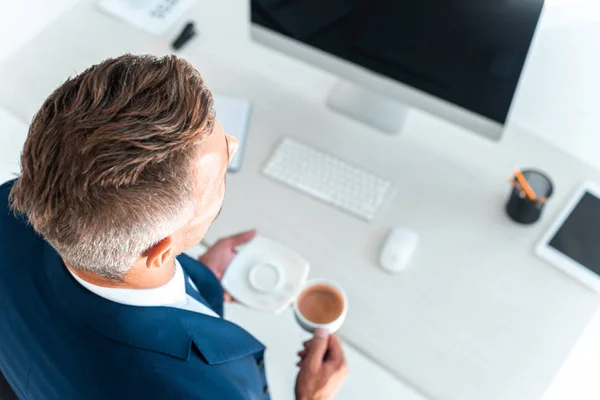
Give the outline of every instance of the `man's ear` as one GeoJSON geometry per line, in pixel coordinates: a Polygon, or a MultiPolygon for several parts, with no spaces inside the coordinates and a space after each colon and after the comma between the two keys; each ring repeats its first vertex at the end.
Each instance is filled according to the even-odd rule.
{"type": "Polygon", "coordinates": [[[236,137],[229,134],[225,133],[226,138],[228,147],[229,159],[231,160],[237,151],[239,147],[239,141],[236,137]]]}
{"type": "Polygon", "coordinates": [[[173,251],[172,246],[173,240],[171,236],[168,236],[160,241],[150,248],[145,252],[146,260],[146,268],[159,268],[163,267],[168,260],[173,257],[173,251]]]}

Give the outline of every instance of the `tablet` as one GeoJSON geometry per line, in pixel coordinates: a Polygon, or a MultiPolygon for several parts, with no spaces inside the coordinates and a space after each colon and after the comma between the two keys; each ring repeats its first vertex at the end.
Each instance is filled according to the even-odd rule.
{"type": "Polygon", "coordinates": [[[537,246],[536,251],[539,256],[600,294],[600,187],[592,183],[585,182],[577,191],[537,246]]]}

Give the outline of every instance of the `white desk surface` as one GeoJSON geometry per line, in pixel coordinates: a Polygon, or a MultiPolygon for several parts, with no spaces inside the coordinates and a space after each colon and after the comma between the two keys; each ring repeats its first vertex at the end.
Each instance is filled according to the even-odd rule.
{"type": "MultiPolygon", "coordinates": [[[[267,346],[266,357],[266,368],[268,383],[273,400],[293,400],[295,382],[298,369],[295,364],[298,360],[296,353],[300,350],[303,341],[308,339],[309,335],[302,331],[295,320],[291,308],[279,315],[275,316],[251,310],[241,306],[228,304],[225,309],[226,317],[240,325],[250,332],[267,346]]],[[[427,400],[395,378],[364,358],[360,352],[349,346],[344,346],[344,350],[350,371],[350,375],[335,400],[427,400]]]]}
{"type": "MultiPolygon", "coordinates": [[[[268,348],[265,353],[266,363],[266,372],[272,400],[293,400],[294,394],[295,382],[298,370],[296,364],[299,359],[297,353],[301,348],[304,341],[310,338],[310,335],[303,331],[297,323],[290,308],[278,315],[274,315],[249,309],[239,304],[226,303],[225,308],[225,318],[238,324],[251,333],[268,348]]],[[[386,400],[426,400],[426,398],[408,384],[389,373],[367,358],[362,351],[344,343],[344,352],[351,373],[335,400],[363,400],[367,399],[386,400]]],[[[191,257],[196,258],[203,254],[206,248],[200,244],[185,252],[191,257]]]]}
{"type": "MultiPolygon", "coordinates": [[[[247,5],[241,0],[211,2],[203,0],[188,15],[197,22],[201,34],[180,53],[195,64],[215,92],[253,99],[253,112],[242,171],[228,179],[228,192],[223,214],[209,233],[209,240],[254,226],[264,235],[289,245],[312,262],[311,277],[328,277],[341,283],[350,297],[350,312],[341,333],[344,339],[428,396],[437,399],[478,400],[540,398],[597,307],[599,297],[537,258],[533,252],[534,244],[581,180],[600,180],[599,172],[513,125],[500,143],[489,142],[434,118],[414,111],[401,135],[390,138],[327,110],[322,103],[335,77],[253,43],[247,37],[247,5]],[[331,152],[392,179],[398,192],[370,225],[262,177],[259,171],[282,136],[291,136],[331,152]],[[557,189],[540,224],[530,227],[516,226],[502,211],[509,189],[506,180],[515,167],[535,166],[550,173],[557,189]],[[421,234],[420,248],[413,262],[415,268],[393,277],[382,272],[376,265],[377,254],[389,229],[399,224],[411,227],[421,234]]],[[[29,119],[49,92],[69,76],[103,59],[125,52],[165,54],[178,28],[167,38],[157,39],[97,12],[88,2],[83,2],[0,66],[0,104],[29,119]]]]}

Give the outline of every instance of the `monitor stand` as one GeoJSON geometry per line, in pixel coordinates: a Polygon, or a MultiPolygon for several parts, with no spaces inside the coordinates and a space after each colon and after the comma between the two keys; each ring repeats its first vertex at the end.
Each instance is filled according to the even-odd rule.
{"type": "Polygon", "coordinates": [[[327,103],[328,107],[336,111],[354,119],[374,127],[388,134],[394,134],[399,132],[405,122],[408,111],[408,107],[394,99],[380,93],[354,84],[346,81],[339,81],[331,90],[328,96],[327,103]]]}

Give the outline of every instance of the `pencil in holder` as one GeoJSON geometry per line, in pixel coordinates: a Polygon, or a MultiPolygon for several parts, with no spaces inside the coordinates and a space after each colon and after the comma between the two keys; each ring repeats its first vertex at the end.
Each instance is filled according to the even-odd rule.
{"type": "MultiPolygon", "coordinates": [[[[523,224],[532,224],[539,220],[541,216],[546,203],[553,193],[553,185],[549,177],[540,171],[534,170],[523,170],[522,174],[532,190],[535,194],[535,199],[530,198],[522,188],[517,186],[512,188],[506,207],[506,211],[510,218],[516,222],[523,224]]],[[[517,182],[516,175],[513,182],[517,182]]]]}

